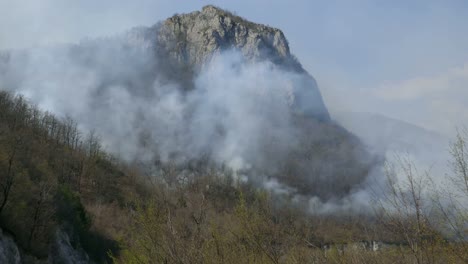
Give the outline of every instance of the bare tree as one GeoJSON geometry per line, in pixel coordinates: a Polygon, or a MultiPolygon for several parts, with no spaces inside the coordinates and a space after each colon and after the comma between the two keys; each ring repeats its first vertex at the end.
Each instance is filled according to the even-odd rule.
{"type": "Polygon", "coordinates": [[[32,221],[27,240],[27,247],[31,248],[32,243],[35,238],[40,231],[46,229],[47,225],[50,224],[53,215],[53,211],[48,204],[51,200],[52,196],[53,186],[52,182],[48,181],[44,181],[39,184],[39,192],[32,208],[32,221]]]}
{"type": "Polygon", "coordinates": [[[468,137],[468,129],[465,128],[457,133],[455,141],[451,144],[450,148],[450,152],[453,159],[451,163],[453,172],[454,174],[451,178],[451,180],[455,186],[458,186],[460,194],[468,198],[468,147],[467,143],[468,137]]]}
{"type": "Polygon", "coordinates": [[[380,220],[384,228],[401,239],[404,247],[408,247],[416,262],[419,263],[436,263],[438,256],[434,253],[434,249],[439,245],[440,237],[432,225],[430,220],[431,214],[431,203],[425,194],[428,189],[430,181],[428,172],[420,173],[409,158],[401,157],[397,157],[396,163],[387,163],[386,170],[387,181],[385,190],[382,198],[378,200],[378,209],[380,220]]]}
{"type": "Polygon", "coordinates": [[[0,162],[6,163],[6,168],[0,172],[0,186],[2,194],[2,198],[0,204],[0,214],[8,202],[8,200],[16,174],[16,165],[15,163],[20,151],[22,150],[24,143],[24,123],[27,118],[28,112],[28,107],[25,101],[22,97],[18,97],[13,100],[11,105],[1,110],[6,112],[3,112],[1,117],[2,121],[6,121],[7,126],[5,135],[1,138],[3,142],[2,146],[6,152],[6,158],[0,162]]]}
{"type": "Polygon", "coordinates": [[[444,188],[440,188],[436,189],[436,194],[433,200],[437,207],[441,220],[441,227],[452,242],[450,244],[451,253],[462,261],[468,263],[468,245],[467,241],[468,237],[468,148],[467,144],[468,136],[468,129],[457,130],[456,138],[450,145],[450,149],[451,159],[449,163],[451,168],[451,174],[447,175],[444,188]]]}

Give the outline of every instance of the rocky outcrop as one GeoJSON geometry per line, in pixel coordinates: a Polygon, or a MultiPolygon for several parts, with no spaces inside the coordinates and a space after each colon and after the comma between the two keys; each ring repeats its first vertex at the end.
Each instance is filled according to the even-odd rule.
{"type": "Polygon", "coordinates": [[[330,120],[329,114],[325,106],[317,85],[314,79],[303,69],[301,65],[290,52],[288,42],[281,30],[260,24],[253,23],[222,9],[210,5],[204,7],[201,11],[197,11],[187,14],[175,15],[147,30],[138,29],[128,36],[132,43],[138,42],[147,46],[149,42],[154,42],[154,47],[160,60],[164,61],[167,73],[174,79],[180,79],[185,78],[184,85],[190,86],[190,81],[199,70],[216,55],[226,50],[235,50],[241,53],[246,60],[251,62],[268,61],[288,72],[296,73],[299,77],[294,80],[291,96],[294,111],[313,116],[322,121],[330,120]]]}
{"type": "Polygon", "coordinates": [[[89,257],[85,251],[81,247],[79,241],[73,241],[68,232],[63,228],[59,228],[55,234],[55,240],[54,240],[49,253],[49,264],[85,264],[92,263],[89,257]]]}
{"type": "Polygon", "coordinates": [[[164,21],[158,29],[157,36],[157,45],[167,52],[181,63],[192,65],[202,65],[206,59],[223,49],[235,48],[241,51],[245,57],[252,60],[267,59],[280,64],[287,63],[299,70],[302,67],[291,56],[287,40],[281,30],[263,25],[250,22],[219,8],[210,5],[204,7],[202,11],[198,11],[182,15],[176,15],[164,21]]]}
{"type": "Polygon", "coordinates": [[[20,252],[14,240],[10,236],[6,234],[0,229],[0,263],[4,263],[19,264],[21,263],[21,259],[20,252]]]}
{"type": "Polygon", "coordinates": [[[93,263],[77,241],[72,241],[68,232],[63,228],[59,228],[56,232],[49,252],[47,260],[41,260],[31,255],[27,252],[19,248],[15,241],[11,236],[7,234],[0,228],[0,263],[17,264],[25,263],[38,264],[46,263],[53,264],[57,263],[58,264],[84,264],[93,263]]]}

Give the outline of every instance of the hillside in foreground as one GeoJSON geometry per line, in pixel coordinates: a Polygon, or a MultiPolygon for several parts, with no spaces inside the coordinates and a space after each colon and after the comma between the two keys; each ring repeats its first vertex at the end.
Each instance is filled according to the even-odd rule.
{"type": "MultiPolygon", "coordinates": [[[[0,167],[3,173],[0,179],[2,188],[0,212],[2,263],[230,263],[411,263],[416,259],[433,263],[463,263],[467,256],[463,233],[440,233],[440,223],[458,223],[426,211],[426,201],[417,215],[412,209],[422,206],[404,202],[408,198],[405,193],[393,193],[398,200],[397,208],[375,206],[376,214],[339,211],[317,213],[286,194],[280,195],[245,182],[236,181],[232,170],[213,167],[180,167],[173,163],[155,166],[157,176],[151,175],[139,164],[120,161],[104,151],[94,133],[83,137],[71,119],[60,119],[31,107],[22,97],[14,97],[7,93],[0,92],[0,167]]],[[[464,207],[452,207],[462,212],[464,207]]]]}

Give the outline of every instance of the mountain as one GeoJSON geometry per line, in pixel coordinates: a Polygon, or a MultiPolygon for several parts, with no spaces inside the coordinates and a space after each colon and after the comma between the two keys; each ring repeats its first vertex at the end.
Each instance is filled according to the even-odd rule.
{"type": "Polygon", "coordinates": [[[55,46],[3,53],[0,65],[0,87],[24,95],[35,104],[56,114],[73,118],[84,131],[94,130],[101,136],[106,149],[128,161],[139,161],[151,164],[175,163],[179,168],[202,161],[234,169],[236,177],[263,187],[270,186],[271,180],[277,181],[293,194],[319,197],[325,200],[343,197],[359,187],[374,164],[374,160],[356,137],[331,120],[315,80],[292,55],[284,34],[278,29],[254,23],[214,6],[206,6],[200,11],[174,16],[149,27],[138,27],[116,36],[86,40],[76,44],[55,46]]]}
{"type": "Polygon", "coordinates": [[[271,63],[283,73],[292,74],[293,78],[288,76],[287,95],[292,114],[290,126],[294,127],[294,139],[289,141],[290,147],[283,147],[276,138],[269,138],[267,131],[263,132],[269,143],[262,144],[264,160],[270,160],[260,167],[261,172],[256,173],[280,178],[282,183],[302,194],[313,194],[325,199],[342,195],[352,190],[366,177],[374,160],[356,138],[331,120],[315,80],[291,53],[287,39],[281,30],[249,21],[230,12],[208,4],[202,10],[186,14],[177,14],[149,28],[140,28],[130,33],[131,39],[150,47],[155,51],[159,61],[165,61],[164,72],[171,78],[182,82],[186,86],[193,88],[193,81],[199,73],[205,69],[221,54],[233,50],[241,53],[246,63],[271,63]],[[279,157],[278,152],[285,152],[279,157]],[[264,167],[276,168],[271,170],[264,167]],[[281,164],[279,169],[276,164],[281,164]]]}
{"type": "Polygon", "coordinates": [[[334,119],[350,131],[361,138],[364,142],[378,151],[413,151],[422,152],[422,148],[432,152],[436,149],[441,146],[447,147],[448,138],[440,134],[410,123],[378,114],[362,112],[340,112],[334,114],[334,119]],[[435,148],[432,150],[429,148],[435,148]]]}
{"type": "Polygon", "coordinates": [[[134,45],[150,47],[155,51],[159,61],[164,61],[164,72],[172,79],[176,79],[186,87],[193,87],[192,81],[202,68],[223,51],[230,50],[240,51],[245,59],[252,62],[267,61],[271,62],[285,70],[296,73],[300,75],[295,85],[291,88],[291,105],[302,113],[306,113],[319,119],[326,121],[330,120],[329,114],[324,104],[316,82],[303,68],[296,58],[291,54],[287,40],[281,30],[260,24],[254,23],[212,5],[208,5],[197,11],[187,14],[175,15],[149,28],[142,27],[134,29],[127,33],[126,39],[134,45]]]}
{"type": "MultiPolygon", "coordinates": [[[[122,49],[131,50],[131,56],[140,56],[132,53],[145,53],[144,56],[155,57],[156,61],[148,61],[148,58],[141,58],[142,62],[146,64],[146,69],[161,79],[165,78],[170,82],[176,81],[187,89],[193,88],[193,80],[200,70],[218,54],[227,50],[233,50],[240,51],[245,59],[252,61],[269,61],[280,67],[285,71],[297,73],[297,78],[289,94],[292,107],[301,112],[325,121],[330,121],[329,114],[325,106],[316,82],[302,67],[295,57],[290,52],[288,42],[281,30],[263,25],[254,23],[212,5],[207,5],[200,11],[196,11],[188,14],[176,15],[150,27],[137,27],[121,35],[105,39],[89,40],[71,48],[67,56],[77,57],[85,64],[97,59],[102,59],[102,52],[108,57],[113,57],[115,52],[123,52],[115,49],[122,49]],[[102,42],[108,42],[113,41],[109,47],[104,48],[102,42]],[[94,51],[101,48],[112,50],[105,51],[101,50],[94,51]],[[162,67],[159,63],[165,63],[162,67]]],[[[0,53],[0,73],[11,58],[9,53],[0,53]]],[[[31,51],[19,51],[11,56],[15,57],[23,57],[31,51]]],[[[149,79],[140,72],[139,76],[133,76],[134,79],[149,79]]],[[[111,76],[116,80],[122,76],[111,76]]],[[[52,49],[62,49],[65,47],[56,47],[52,49]]],[[[126,63],[120,60],[115,63],[126,63]]]]}
{"type": "Polygon", "coordinates": [[[398,155],[409,156],[419,165],[423,166],[422,168],[427,169],[431,168],[435,170],[445,171],[447,163],[450,157],[448,152],[449,146],[449,139],[442,135],[410,123],[378,114],[359,112],[338,112],[333,115],[335,120],[362,140],[372,151],[386,156],[391,159],[398,155]]]}
{"type": "Polygon", "coordinates": [[[360,194],[377,159],[357,137],[331,119],[314,79],[291,54],[285,36],[280,30],[253,23],[214,6],[207,6],[200,11],[175,16],[149,27],[138,27],[116,36],[87,40],[73,44],[0,52],[0,247],[0,261],[15,263],[229,263],[249,262],[264,263],[328,261],[324,249],[335,243],[387,238],[386,232],[380,237],[368,217],[349,217],[347,211],[334,217],[325,213],[352,207],[353,195],[360,194]]]}
{"type": "Polygon", "coordinates": [[[241,50],[244,56],[249,59],[254,60],[267,59],[283,65],[287,63],[299,70],[302,70],[301,66],[290,54],[288,43],[282,31],[278,29],[259,24],[253,23],[222,9],[210,5],[205,7],[200,11],[196,11],[188,14],[176,15],[164,21],[157,30],[157,36],[156,41],[164,52],[169,53],[170,57],[179,63],[191,65],[201,65],[210,57],[215,53],[223,49],[234,48],[241,50]]]}

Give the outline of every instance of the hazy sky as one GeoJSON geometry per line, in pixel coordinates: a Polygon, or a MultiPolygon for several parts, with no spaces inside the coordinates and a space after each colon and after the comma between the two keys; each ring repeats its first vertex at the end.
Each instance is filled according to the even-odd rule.
{"type": "Polygon", "coordinates": [[[468,125],[468,42],[468,1],[461,0],[385,1],[373,0],[337,1],[291,0],[287,1],[261,0],[234,0],[214,1],[192,0],[143,0],[139,1],[105,0],[0,0],[0,49],[20,48],[64,42],[75,42],[84,38],[115,34],[137,25],[150,25],[171,15],[200,9],[204,5],[211,3],[230,10],[250,20],[281,28],[289,40],[292,52],[298,57],[308,71],[317,79],[326,102],[332,112],[341,110],[375,112],[407,121],[450,135],[456,126],[468,125]]]}

